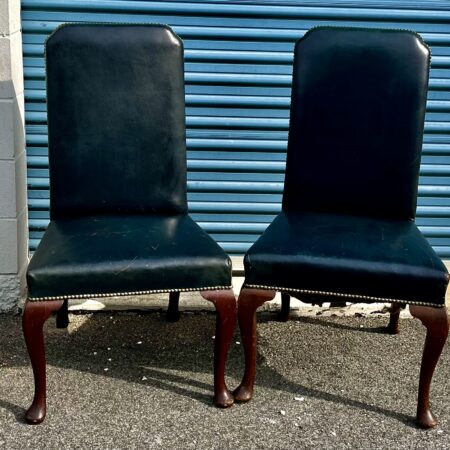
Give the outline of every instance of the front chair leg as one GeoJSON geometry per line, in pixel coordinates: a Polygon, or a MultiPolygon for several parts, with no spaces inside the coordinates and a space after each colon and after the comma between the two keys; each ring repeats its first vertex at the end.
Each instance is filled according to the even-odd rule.
{"type": "Polygon", "coordinates": [[[171,292],[169,295],[169,304],[168,309],[166,315],[166,320],[169,322],[176,322],[178,321],[180,317],[179,308],[179,304],[180,292],[171,292]]]}
{"type": "Polygon", "coordinates": [[[230,343],[236,326],[237,316],[237,305],[235,296],[232,290],[201,291],[202,297],[215,305],[216,311],[216,324],[214,356],[214,404],[219,407],[226,408],[231,406],[234,402],[234,397],[227,387],[225,380],[225,367],[230,343]]]}
{"type": "Polygon", "coordinates": [[[290,306],[290,295],[286,293],[281,293],[281,310],[278,316],[278,321],[282,322],[286,322],[289,320],[290,306]]]}
{"type": "Polygon", "coordinates": [[[33,402],[27,411],[25,416],[26,420],[29,424],[39,424],[44,420],[46,413],[46,369],[45,350],[43,332],[43,326],[45,322],[53,312],[58,311],[63,305],[63,301],[52,301],[32,302],[28,301],[25,307],[22,324],[26,344],[33,370],[35,386],[35,392],[33,402]]]}
{"type": "Polygon", "coordinates": [[[421,321],[427,330],[420,374],[418,400],[416,421],[419,426],[425,428],[429,428],[433,427],[437,424],[437,420],[431,411],[429,405],[429,401],[430,387],[434,371],[447,338],[449,330],[449,321],[446,307],[439,308],[410,305],[410,313],[421,321]]]}
{"type": "Polygon", "coordinates": [[[257,323],[256,318],[256,311],[264,302],[272,300],[275,296],[276,291],[243,288],[239,296],[238,305],[238,316],[245,356],[245,372],[241,383],[234,393],[236,402],[248,402],[252,397],[256,371],[257,345],[256,327],[257,323]]]}

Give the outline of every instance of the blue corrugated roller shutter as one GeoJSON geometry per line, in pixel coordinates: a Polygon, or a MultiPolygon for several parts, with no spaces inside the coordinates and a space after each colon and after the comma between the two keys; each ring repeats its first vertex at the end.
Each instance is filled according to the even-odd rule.
{"type": "Polygon", "coordinates": [[[450,1],[343,1],[198,1],[184,2],[170,1],[94,0],[22,0],[22,20],[25,81],[29,200],[30,243],[32,250],[36,247],[48,222],[49,195],[43,45],[45,38],[63,22],[156,22],[170,24],[185,42],[186,96],[187,113],[189,206],[193,217],[231,254],[242,254],[261,233],[279,210],[283,183],[288,122],[293,43],[310,28],[319,24],[412,29],[420,33],[431,47],[433,55],[419,193],[417,222],[438,253],[444,257],[450,257],[450,1]]]}

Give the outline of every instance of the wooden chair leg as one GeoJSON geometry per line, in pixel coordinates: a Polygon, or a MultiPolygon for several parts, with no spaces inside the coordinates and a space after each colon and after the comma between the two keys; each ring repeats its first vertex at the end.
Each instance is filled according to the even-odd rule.
{"type": "Polygon", "coordinates": [[[257,345],[256,327],[257,323],[256,318],[256,311],[264,302],[272,300],[275,296],[275,291],[251,289],[243,288],[239,296],[238,307],[238,316],[245,356],[245,371],[241,383],[234,393],[236,402],[247,402],[252,398],[256,369],[257,345]]]}
{"type": "Polygon", "coordinates": [[[62,329],[67,328],[70,322],[69,323],[68,310],[68,300],[64,300],[63,303],[62,307],[57,311],[56,320],[56,327],[60,329],[62,329]]]}
{"type": "Polygon", "coordinates": [[[30,424],[39,424],[44,420],[46,413],[46,369],[45,350],[43,332],[43,325],[52,313],[60,309],[63,305],[63,301],[43,301],[41,302],[27,302],[24,311],[22,324],[26,344],[33,370],[35,386],[35,392],[33,401],[25,416],[26,421],[30,424]]]}
{"type": "Polygon", "coordinates": [[[446,307],[438,308],[410,305],[410,313],[421,321],[427,330],[420,374],[416,423],[423,428],[429,428],[434,427],[437,423],[437,419],[430,410],[429,401],[430,387],[434,371],[447,338],[449,330],[449,321],[446,307]]]}
{"type": "Polygon", "coordinates": [[[286,322],[289,320],[290,306],[290,295],[282,292],[281,297],[281,310],[278,316],[278,321],[282,322],[286,322]]]}
{"type": "Polygon", "coordinates": [[[399,322],[400,312],[402,308],[402,304],[391,304],[391,307],[389,308],[390,312],[390,316],[389,323],[386,329],[386,331],[390,334],[399,334],[399,322]]]}
{"type": "Polygon", "coordinates": [[[232,290],[201,291],[202,297],[214,304],[216,309],[216,324],[214,356],[214,404],[219,407],[226,408],[234,404],[234,397],[227,387],[225,380],[225,369],[229,346],[233,336],[237,320],[237,304],[235,296],[232,290]]]}
{"type": "Polygon", "coordinates": [[[334,302],[330,302],[330,308],[341,308],[346,307],[346,302],[344,301],[332,301],[334,302]]]}
{"type": "Polygon", "coordinates": [[[169,304],[168,309],[166,315],[166,320],[169,322],[177,322],[180,318],[179,308],[179,304],[180,292],[171,292],[169,295],[169,304]]]}

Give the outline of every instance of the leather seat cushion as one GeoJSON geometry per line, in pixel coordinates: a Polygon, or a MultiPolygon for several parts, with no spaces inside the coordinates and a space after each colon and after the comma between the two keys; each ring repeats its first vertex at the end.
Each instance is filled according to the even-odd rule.
{"type": "Polygon", "coordinates": [[[231,261],[222,249],[186,214],[166,216],[160,215],[125,216],[98,216],[55,220],[51,222],[29,265],[27,276],[30,300],[46,297],[65,296],[73,297],[80,296],[87,297],[93,294],[112,294],[123,295],[128,292],[141,293],[148,291],[200,290],[204,288],[231,287],[231,261]]]}
{"type": "Polygon", "coordinates": [[[445,266],[422,235],[413,221],[306,212],[281,212],[261,237],[250,249],[245,258],[246,287],[275,288],[298,292],[305,301],[318,295],[309,297],[307,291],[355,295],[374,298],[357,298],[349,301],[368,302],[384,299],[403,300],[408,303],[440,305],[445,304],[445,294],[449,276],[445,266]]]}

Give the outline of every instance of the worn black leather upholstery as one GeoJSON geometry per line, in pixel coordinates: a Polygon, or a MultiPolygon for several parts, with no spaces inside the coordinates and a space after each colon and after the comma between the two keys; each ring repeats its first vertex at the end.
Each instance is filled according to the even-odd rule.
{"type": "Polygon", "coordinates": [[[356,301],[375,301],[381,298],[420,304],[443,305],[448,281],[448,271],[414,224],[430,56],[428,48],[416,34],[406,31],[324,27],[314,29],[296,44],[295,54],[288,153],[282,212],[245,256],[246,287],[274,288],[300,294],[303,300],[319,296],[346,295],[356,301]]]}
{"type": "Polygon", "coordinates": [[[429,51],[416,34],[405,31],[323,28],[316,28],[296,43],[295,54],[288,155],[283,206],[287,210],[308,210],[405,219],[412,219],[415,215],[417,191],[429,67],[429,51]]]}
{"type": "Polygon", "coordinates": [[[184,94],[183,47],[181,40],[168,28],[163,26],[123,25],[74,25],[61,28],[48,39],[46,46],[47,93],[50,174],[51,218],[107,214],[180,213],[187,212],[186,193],[185,117],[184,94]]]}
{"type": "MultiPolygon", "coordinates": [[[[345,293],[384,298],[407,299],[419,302],[430,302],[430,299],[444,299],[448,280],[445,267],[418,229],[414,222],[408,221],[357,216],[295,211],[287,211],[281,213],[253,247],[246,257],[246,283],[259,285],[262,279],[268,286],[279,286],[292,289],[345,293]]],[[[303,295],[301,299],[316,298],[321,295],[303,295]]]]}
{"type": "Polygon", "coordinates": [[[147,214],[131,216],[103,216],[62,219],[52,221],[30,265],[28,276],[28,285],[33,297],[58,296],[84,294],[101,294],[126,292],[180,290],[196,289],[200,287],[231,286],[230,273],[231,266],[228,259],[214,241],[186,214],[170,215],[147,214]]]}
{"type": "Polygon", "coordinates": [[[167,27],[156,25],[73,25],[60,28],[48,39],[46,47],[50,177],[50,205],[51,223],[32,259],[27,272],[30,299],[187,290],[223,288],[231,286],[231,263],[227,255],[187,214],[184,86],[182,41],[167,27]]]}

